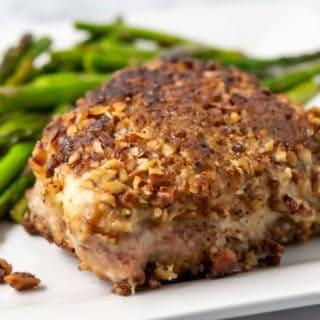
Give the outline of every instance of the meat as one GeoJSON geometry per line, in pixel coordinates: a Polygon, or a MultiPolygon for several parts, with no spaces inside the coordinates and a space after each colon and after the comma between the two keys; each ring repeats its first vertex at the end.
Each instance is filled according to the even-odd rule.
{"type": "Polygon", "coordinates": [[[284,244],[295,239],[306,239],[320,230],[320,206],[319,113],[316,109],[306,112],[282,95],[275,95],[260,86],[253,77],[234,68],[223,69],[213,63],[188,60],[159,60],[143,66],[120,71],[110,81],[78,101],[77,108],[54,118],[44,131],[42,139],[37,143],[29,163],[37,178],[35,186],[28,194],[30,211],[25,218],[25,224],[30,230],[38,232],[58,245],[71,251],[79,258],[81,270],[90,270],[102,279],[114,282],[113,292],[124,295],[133,294],[137,288],[158,286],[164,282],[178,281],[188,278],[215,277],[250,269],[258,265],[274,265],[279,263],[284,244]]]}

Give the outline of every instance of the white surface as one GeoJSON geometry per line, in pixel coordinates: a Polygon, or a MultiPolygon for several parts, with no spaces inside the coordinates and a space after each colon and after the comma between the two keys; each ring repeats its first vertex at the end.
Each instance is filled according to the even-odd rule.
{"type": "MultiPolygon", "coordinates": [[[[207,280],[196,281],[164,286],[158,290],[142,292],[132,297],[121,297],[110,294],[110,284],[101,281],[88,272],[77,272],[77,260],[53,245],[40,238],[28,236],[20,226],[0,225],[0,255],[6,258],[12,263],[16,270],[33,272],[42,279],[43,286],[33,292],[17,293],[6,286],[0,286],[0,319],[44,319],[48,320],[63,319],[128,319],[180,318],[199,319],[215,319],[313,304],[320,303],[320,263],[319,238],[304,244],[294,244],[287,250],[281,267],[241,274],[213,281],[207,280]]],[[[189,0],[185,6],[166,8],[162,5],[158,10],[149,13],[134,11],[127,19],[132,22],[188,35],[223,46],[240,48],[257,55],[265,55],[288,54],[320,48],[320,38],[317,33],[320,28],[320,12],[315,1],[282,1],[244,2],[220,1],[215,7],[207,2],[207,7],[192,6],[189,0]]],[[[2,40],[0,46],[4,47],[15,39],[18,34],[27,29],[34,30],[39,34],[49,33],[54,35],[57,40],[57,46],[65,46],[75,39],[66,16],[58,20],[32,22],[22,11],[16,15],[20,20],[7,19],[1,29],[0,36],[2,40]]],[[[5,1],[0,3],[5,10],[5,1]]],[[[97,16],[102,17],[101,11],[97,16]]],[[[11,1],[16,4],[20,1],[11,1]]]]}

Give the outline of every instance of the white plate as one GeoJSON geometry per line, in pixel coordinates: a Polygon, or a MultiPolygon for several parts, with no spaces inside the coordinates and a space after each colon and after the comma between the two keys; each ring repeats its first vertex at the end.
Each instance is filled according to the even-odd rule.
{"type": "MultiPolygon", "coordinates": [[[[110,284],[101,281],[89,273],[77,271],[77,260],[55,246],[49,244],[41,238],[28,236],[20,226],[1,224],[0,229],[0,256],[5,258],[13,264],[15,270],[33,272],[42,279],[41,288],[25,293],[18,293],[6,286],[0,286],[0,319],[44,319],[48,320],[63,319],[127,319],[181,318],[186,319],[216,319],[302,306],[320,303],[320,240],[316,238],[308,242],[291,245],[286,252],[280,267],[266,269],[240,274],[217,280],[202,280],[164,286],[157,290],[141,292],[132,297],[119,297],[110,293],[110,284]]],[[[311,7],[301,6],[297,3],[283,1],[259,4],[249,1],[227,3],[220,3],[216,8],[210,5],[206,8],[188,6],[180,9],[131,15],[129,20],[144,25],[157,27],[200,38],[225,46],[242,48],[256,55],[273,55],[279,53],[291,53],[320,48],[320,37],[314,37],[310,31],[320,29],[320,18],[311,7]]],[[[46,31],[56,36],[61,46],[68,44],[75,37],[64,23],[40,25],[21,23],[14,26],[10,24],[3,27],[11,30],[10,37],[28,28],[42,33],[46,31]]]]}
{"type": "Polygon", "coordinates": [[[320,279],[319,275],[320,265],[320,239],[315,239],[303,244],[292,245],[287,249],[281,266],[239,274],[217,280],[202,280],[164,286],[157,290],[148,290],[131,297],[122,297],[111,294],[109,284],[101,281],[88,272],[78,272],[77,267],[77,259],[69,255],[54,245],[49,245],[44,239],[37,237],[31,237],[25,233],[21,226],[0,225],[1,245],[0,256],[4,256],[12,263],[16,270],[33,272],[42,279],[43,287],[30,292],[18,293],[5,286],[0,287],[0,311],[1,319],[20,319],[24,314],[29,319],[72,319],[76,313],[78,319],[100,319],[104,317],[110,319],[157,319],[161,318],[172,319],[216,319],[320,303],[320,279]]]}

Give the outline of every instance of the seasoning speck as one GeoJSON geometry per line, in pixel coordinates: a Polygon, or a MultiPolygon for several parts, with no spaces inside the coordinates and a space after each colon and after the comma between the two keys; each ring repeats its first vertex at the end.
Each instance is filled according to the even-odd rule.
{"type": "Polygon", "coordinates": [[[232,148],[233,151],[238,152],[243,152],[245,149],[246,148],[242,145],[244,144],[238,143],[236,143],[232,148]]]}

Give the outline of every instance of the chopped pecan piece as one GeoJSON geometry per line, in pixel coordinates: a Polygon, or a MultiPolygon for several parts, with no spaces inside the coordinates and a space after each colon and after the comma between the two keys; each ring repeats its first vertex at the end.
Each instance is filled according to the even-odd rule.
{"type": "Polygon", "coordinates": [[[271,240],[265,240],[264,242],[263,240],[262,249],[267,253],[273,255],[279,254],[284,252],[284,247],[280,244],[275,241],[271,240]]]}
{"type": "Polygon", "coordinates": [[[232,273],[238,271],[238,261],[236,253],[233,250],[229,249],[225,249],[221,251],[214,257],[213,269],[212,270],[213,276],[221,276],[232,273]]]}
{"type": "Polygon", "coordinates": [[[40,283],[40,279],[36,278],[33,274],[25,272],[14,272],[4,277],[4,281],[9,285],[18,291],[28,290],[33,288],[39,285],[40,283]]]}
{"type": "Polygon", "coordinates": [[[1,258],[0,259],[0,283],[4,282],[4,278],[12,272],[12,265],[10,264],[5,260],[1,258]]]}
{"type": "Polygon", "coordinates": [[[115,284],[114,285],[112,289],[112,292],[119,295],[124,296],[128,296],[134,294],[135,290],[135,287],[127,280],[125,280],[115,284]]]}
{"type": "Polygon", "coordinates": [[[151,174],[150,177],[151,184],[153,188],[160,188],[162,186],[168,185],[169,181],[168,182],[168,178],[163,175],[153,174],[151,174]]]}
{"type": "Polygon", "coordinates": [[[119,195],[119,199],[120,201],[125,207],[130,208],[134,207],[134,205],[136,205],[139,200],[139,199],[135,193],[129,190],[124,193],[119,195]]]}

